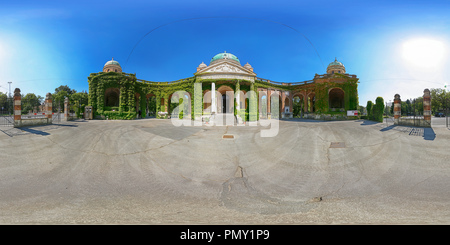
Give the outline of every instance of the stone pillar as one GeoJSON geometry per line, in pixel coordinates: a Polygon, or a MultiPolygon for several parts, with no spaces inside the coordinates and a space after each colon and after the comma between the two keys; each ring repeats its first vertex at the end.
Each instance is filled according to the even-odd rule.
{"type": "Polygon", "coordinates": [[[216,96],[215,85],[214,81],[211,85],[211,114],[215,113],[217,112],[216,103],[216,96]]]}
{"type": "Polygon", "coordinates": [[[290,103],[289,107],[290,105],[289,109],[290,107],[289,112],[292,114],[290,115],[292,119],[293,117],[293,104],[294,106],[293,99],[293,92],[289,92],[289,103],[290,103]]]}
{"type": "Polygon", "coordinates": [[[240,86],[238,81],[236,88],[237,87],[235,92],[236,96],[235,101],[236,99],[236,110],[239,115],[240,109],[240,86]]]}
{"type": "Polygon", "coordinates": [[[399,94],[395,94],[394,99],[394,124],[398,124],[401,116],[401,101],[400,96],[399,94]]]}
{"type": "Polygon", "coordinates": [[[21,92],[19,88],[16,88],[14,91],[14,127],[20,127],[21,125],[21,96],[20,92],[21,92]]]}
{"type": "Polygon", "coordinates": [[[429,88],[424,90],[423,101],[423,112],[424,118],[431,126],[431,97],[429,88]]]}
{"type": "Polygon", "coordinates": [[[47,118],[48,124],[52,124],[52,97],[51,93],[47,93],[46,96],[45,102],[46,108],[46,116],[47,118]]]}
{"type": "Polygon", "coordinates": [[[67,96],[64,101],[64,120],[67,121],[68,121],[69,113],[69,99],[67,96]]]}
{"type": "Polygon", "coordinates": [[[305,113],[309,112],[308,103],[308,94],[306,93],[304,93],[303,100],[304,105],[303,108],[303,112],[305,113]]]}
{"type": "Polygon", "coordinates": [[[267,89],[267,119],[271,119],[271,90],[269,89],[267,89]]]}

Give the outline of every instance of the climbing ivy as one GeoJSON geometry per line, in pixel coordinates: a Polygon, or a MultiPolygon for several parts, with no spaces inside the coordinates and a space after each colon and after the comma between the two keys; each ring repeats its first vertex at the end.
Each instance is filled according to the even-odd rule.
{"type": "MultiPolygon", "coordinates": [[[[191,119],[201,117],[204,109],[203,96],[202,92],[208,89],[211,90],[211,83],[216,83],[216,90],[225,85],[230,87],[235,91],[254,91],[253,99],[257,101],[259,97],[258,88],[271,88],[279,90],[290,91],[296,92],[306,88],[301,84],[292,86],[279,84],[258,80],[253,81],[241,79],[199,79],[193,77],[171,82],[154,82],[137,79],[135,74],[110,72],[101,72],[97,73],[91,73],[88,78],[89,88],[89,105],[93,107],[96,117],[112,119],[133,119],[145,113],[147,95],[156,96],[156,117],[167,117],[157,112],[165,112],[170,113],[178,104],[171,104],[170,100],[173,93],[177,91],[185,91],[189,93],[191,98],[191,119]],[[105,107],[105,91],[109,88],[119,88],[119,107],[105,107]],[[201,91],[197,91],[194,95],[194,83],[201,84],[201,91]],[[195,106],[197,105],[197,114],[195,114],[195,106]]],[[[347,77],[341,74],[335,74],[336,78],[345,77],[345,82],[332,82],[316,83],[310,84],[314,90],[316,98],[316,102],[315,107],[318,114],[324,113],[333,114],[329,109],[329,104],[328,91],[332,88],[341,88],[344,92],[344,100],[345,110],[356,110],[358,106],[357,79],[347,77]]],[[[240,111],[241,118],[251,120],[257,120],[259,116],[258,103],[251,104],[247,102],[246,108],[240,111]]],[[[236,109],[239,105],[235,104],[235,114],[238,113],[236,109]]]]}

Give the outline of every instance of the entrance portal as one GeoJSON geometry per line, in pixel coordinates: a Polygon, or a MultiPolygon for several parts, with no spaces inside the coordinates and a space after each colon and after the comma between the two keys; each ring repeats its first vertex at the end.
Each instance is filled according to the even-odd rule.
{"type": "Polygon", "coordinates": [[[222,97],[222,113],[232,113],[228,110],[230,109],[228,105],[229,101],[229,96],[225,94],[223,94],[222,97]]]}

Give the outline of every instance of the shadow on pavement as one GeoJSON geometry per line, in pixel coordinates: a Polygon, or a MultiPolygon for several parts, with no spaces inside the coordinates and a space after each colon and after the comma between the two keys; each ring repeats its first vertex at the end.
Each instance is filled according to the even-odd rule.
{"type": "Polygon", "coordinates": [[[363,123],[360,125],[372,125],[380,123],[381,122],[377,122],[368,120],[360,120],[356,121],[358,122],[362,121],[363,123]]]}
{"type": "Polygon", "coordinates": [[[381,132],[387,131],[393,129],[397,126],[395,125],[391,125],[389,126],[384,128],[379,131],[383,131],[381,132]]]}
{"type": "Polygon", "coordinates": [[[54,123],[56,124],[52,124],[54,125],[68,127],[79,127],[77,125],[69,124],[64,124],[54,123]]]}
{"type": "Polygon", "coordinates": [[[424,133],[423,138],[426,140],[434,140],[436,137],[436,135],[433,129],[431,128],[424,128],[424,133]]]}
{"type": "Polygon", "coordinates": [[[30,128],[21,128],[21,130],[26,132],[38,135],[41,135],[46,136],[51,134],[48,133],[43,131],[37,130],[30,128]]]}

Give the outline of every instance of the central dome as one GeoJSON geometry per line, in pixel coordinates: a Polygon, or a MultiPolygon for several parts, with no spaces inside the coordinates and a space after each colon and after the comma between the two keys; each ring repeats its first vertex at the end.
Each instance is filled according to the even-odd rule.
{"type": "Polygon", "coordinates": [[[212,58],[210,63],[212,64],[213,62],[218,61],[224,59],[229,59],[236,62],[240,64],[240,62],[238,58],[234,55],[230,53],[226,53],[226,51],[222,53],[220,53],[216,55],[212,58]]]}
{"type": "Polygon", "coordinates": [[[342,62],[337,61],[336,57],[335,59],[336,60],[332,62],[328,65],[327,69],[327,73],[329,74],[340,73],[345,74],[345,67],[342,62]]]}
{"type": "Polygon", "coordinates": [[[107,62],[106,63],[104,66],[111,65],[115,65],[120,66],[119,62],[116,61],[112,58],[113,59],[107,62]]]}

